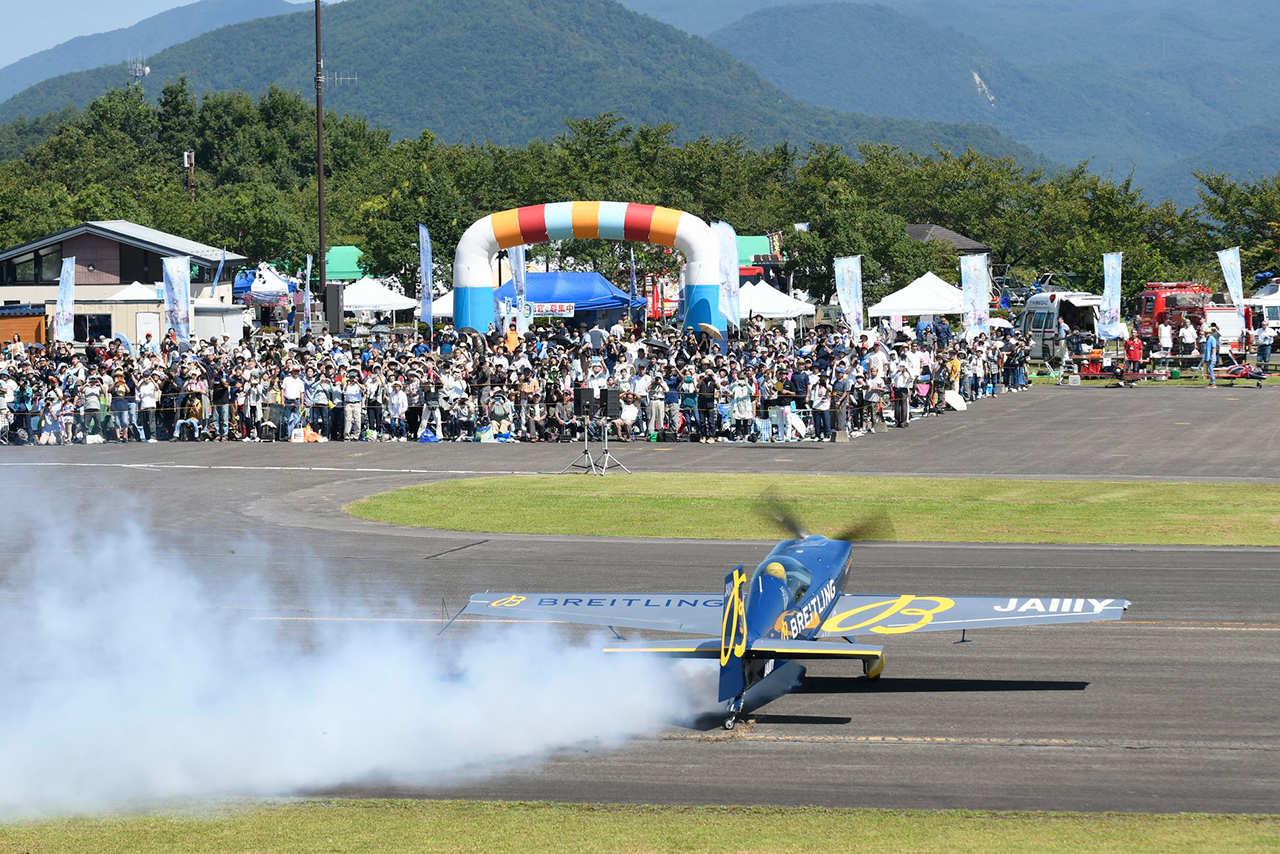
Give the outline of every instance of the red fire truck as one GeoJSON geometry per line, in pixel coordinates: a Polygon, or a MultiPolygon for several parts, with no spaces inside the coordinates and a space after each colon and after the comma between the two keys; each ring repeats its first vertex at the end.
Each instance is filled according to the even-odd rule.
{"type": "Polygon", "coordinates": [[[1186,317],[1198,331],[1206,322],[1214,323],[1219,327],[1221,351],[1240,352],[1247,344],[1242,333],[1251,326],[1253,310],[1246,307],[1243,327],[1228,295],[1190,282],[1177,283],[1150,283],[1138,298],[1138,313],[1136,326],[1140,338],[1154,349],[1158,346],[1158,324],[1166,320],[1176,333],[1186,317]]]}
{"type": "Polygon", "coordinates": [[[1181,325],[1184,317],[1191,319],[1192,324],[1199,328],[1205,316],[1205,307],[1212,293],[1211,289],[1191,282],[1170,283],[1152,282],[1139,294],[1137,306],[1137,328],[1140,339],[1153,344],[1158,342],[1158,324],[1166,320],[1176,331],[1181,325]]]}

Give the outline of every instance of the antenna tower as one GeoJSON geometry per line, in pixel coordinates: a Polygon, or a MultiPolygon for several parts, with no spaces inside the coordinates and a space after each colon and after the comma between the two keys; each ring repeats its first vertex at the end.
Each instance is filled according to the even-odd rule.
{"type": "Polygon", "coordinates": [[[144,78],[148,76],[151,72],[150,66],[146,64],[146,58],[140,55],[130,55],[126,61],[126,67],[128,76],[131,83],[136,83],[141,84],[144,78]]]}

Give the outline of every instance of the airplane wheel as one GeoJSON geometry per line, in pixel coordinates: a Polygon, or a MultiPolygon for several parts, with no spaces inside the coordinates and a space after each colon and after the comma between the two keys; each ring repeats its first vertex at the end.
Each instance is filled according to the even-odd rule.
{"type": "Polygon", "coordinates": [[[730,731],[734,729],[737,723],[736,716],[732,715],[725,719],[722,725],[726,731],[730,731]]]}

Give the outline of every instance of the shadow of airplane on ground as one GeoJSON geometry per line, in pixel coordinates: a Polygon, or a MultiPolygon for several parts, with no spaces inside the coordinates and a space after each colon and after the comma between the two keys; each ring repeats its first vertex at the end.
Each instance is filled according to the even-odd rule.
{"type": "Polygon", "coordinates": [[[1025,691],[1084,691],[1090,683],[1083,681],[1018,680],[1002,679],[944,679],[882,678],[870,680],[861,676],[851,677],[836,677],[806,676],[792,693],[801,694],[820,694],[861,693],[873,694],[894,693],[1018,692],[1025,691]]]}

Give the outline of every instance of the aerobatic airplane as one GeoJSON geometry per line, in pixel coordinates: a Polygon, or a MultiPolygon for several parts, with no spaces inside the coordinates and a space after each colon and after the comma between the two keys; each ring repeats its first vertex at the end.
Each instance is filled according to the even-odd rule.
{"type": "Polygon", "coordinates": [[[856,643],[856,636],[1100,621],[1120,619],[1130,604],[1127,600],[1066,595],[1025,597],[845,594],[842,590],[853,563],[853,543],[809,534],[795,527],[796,537],[779,543],[749,577],[740,565],[726,577],[723,594],[660,593],[646,594],[589,593],[585,594],[489,593],[473,595],[461,613],[510,619],[572,623],[686,633],[702,637],[678,640],[621,641],[608,645],[605,653],[719,659],[719,700],[727,704],[723,727],[732,730],[743,711],[745,691],[768,677],[780,662],[800,660],[860,659],[866,677],[877,678],[886,664],[883,646],[856,643]],[[848,643],[822,642],[827,638],[842,638],[848,643]]]}

